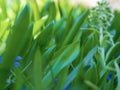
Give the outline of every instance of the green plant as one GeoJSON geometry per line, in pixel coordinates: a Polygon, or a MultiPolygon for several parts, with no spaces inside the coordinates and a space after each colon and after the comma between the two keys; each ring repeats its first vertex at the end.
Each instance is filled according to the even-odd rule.
{"type": "Polygon", "coordinates": [[[117,11],[113,12],[106,0],[103,0],[97,3],[99,5],[93,8],[87,9],[81,6],[75,7],[69,4],[68,1],[64,2],[60,1],[56,2],[53,0],[43,0],[43,4],[39,3],[38,4],[39,0],[27,0],[23,5],[23,2],[19,0],[13,0],[12,2],[13,6],[6,5],[5,1],[0,3],[0,10],[2,10],[2,13],[0,13],[0,74],[0,90],[90,90],[88,89],[95,90],[120,90],[120,73],[119,69],[120,57],[120,40],[119,31],[120,25],[116,25],[119,21],[120,13],[117,11]],[[11,15],[7,14],[11,11],[11,15]],[[18,6],[15,5],[18,4],[18,6]]]}

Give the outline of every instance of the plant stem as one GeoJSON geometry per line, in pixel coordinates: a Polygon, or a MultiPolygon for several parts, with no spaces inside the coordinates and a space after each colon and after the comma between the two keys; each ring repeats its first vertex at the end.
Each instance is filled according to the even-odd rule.
{"type": "Polygon", "coordinates": [[[102,27],[99,29],[100,33],[100,51],[102,62],[102,66],[105,67],[105,60],[104,62],[105,58],[105,54],[104,47],[102,46],[103,34],[103,28],[102,27]]]}

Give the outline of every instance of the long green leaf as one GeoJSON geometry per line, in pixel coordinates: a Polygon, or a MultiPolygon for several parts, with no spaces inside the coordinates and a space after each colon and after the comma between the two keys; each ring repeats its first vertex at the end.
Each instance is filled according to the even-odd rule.
{"type": "Polygon", "coordinates": [[[52,70],[52,72],[55,78],[59,72],[64,68],[70,65],[75,59],[78,55],[80,51],[79,47],[79,43],[77,42],[75,43],[74,43],[66,47],[60,49],[56,54],[53,59],[53,61],[57,61],[55,62],[54,63],[54,64],[51,69],[51,71],[48,72],[44,77],[42,83],[46,83],[46,87],[47,86],[52,82],[51,72],[52,70]]]}
{"type": "Polygon", "coordinates": [[[29,6],[27,5],[20,13],[15,22],[15,25],[14,23],[13,29],[9,34],[8,40],[5,53],[4,56],[3,61],[0,68],[0,81],[1,79],[0,86],[1,90],[3,90],[4,87],[6,82],[7,76],[12,65],[13,65],[15,57],[16,56],[19,54],[19,50],[23,47],[20,46],[24,43],[22,43],[24,39],[24,37],[28,28],[29,23],[30,19],[30,15],[29,6]],[[14,51],[14,52],[11,51],[15,50],[14,51]]]}

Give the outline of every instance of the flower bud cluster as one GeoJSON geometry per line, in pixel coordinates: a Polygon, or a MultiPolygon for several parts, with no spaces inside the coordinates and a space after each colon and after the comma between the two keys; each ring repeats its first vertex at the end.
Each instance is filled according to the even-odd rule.
{"type": "Polygon", "coordinates": [[[88,17],[88,20],[91,27],[98,29],[102,27],[105,31],[106,28],[109,28],[107,27],[111,25],[111,21],[112,21],[114,16],[112,8],[110,7],[108,2],[106,0],[102,0],[100,3],[99,1],[97,6],[90,9],[90,13],[88,17]]]}

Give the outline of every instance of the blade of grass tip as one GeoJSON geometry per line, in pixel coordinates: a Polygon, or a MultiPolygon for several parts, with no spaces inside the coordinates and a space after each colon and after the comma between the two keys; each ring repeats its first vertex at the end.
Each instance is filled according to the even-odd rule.
{"type": "Polygon", "coordinates": [[[21,43],[20,47],[21,47],[23,48],[19,51],[21,56],[26,55],[26,54],[28,50],[31,46],[33,37],[32,36],[33,27],[33,23],[29,24],[28,28],[25,34],[27,34],[23,37],[24,39],[21,43]]]}
{"type": "Polygon", "coordinates": [[[41,33],[38,37],[37,39],[39,40],[39,44],[40,46],[41,52],[44,51],[44,50],[49,43],[51,39],[53,36],[53,28],[54,22],[50,22],[43,31],[42,33],[41,31],[41,33]]]}
{"type": "Polygon", "coordinates": [[[45,23],[48,18],[48,15],[45,15],[45,16],[35,22],[33,29],[33,35],[35,40],[36,38],[40,33],[40,30],[41,28],[45,23]]]}
{"type": "Polygon", "coordinates": [[[120,90],[120,69],[116,61],[114,63],[116,68],[118,80],[118,84],[117,85],[116,90],[120,90]]]}
{"type": "MultiPolygon", "coordinates": [[[[69,16],[67,18],[65,18],[65,20],[64,20],[64,24],[61,25],[64,25],[64,28],[62,28],[62,30],[60,32],[62,34],[60,35],[61,44],[66,37],[66,35],[68,35],[69,32],[69,33],[73,25],[74,25],[75,22],[75,20],[72,14],[70,13],[69,16]],[[62,35],[62,38],[61,38],[62,35]],[[73,22],[71,23],[71,22],[73,22]],[[64,24],[65,24],[65,25],[64,24]]],[[[74,34],[76,34],[75,32],[74,34]]]]}
{"type": "Polygon", "coordinates": [[[54,1],[51,1],[51,5],[49,9],[50,17],[49,19],[48,17],[49,21],[54,20],[56,19],[56,15],[57,11],[56,10],[56,6],[54,1]]]}
{"type": "Polygon", "coordinates": [[[81,26],[88,15],[88,10],[87,10],[81,14],[76,20],[74,25],[72,27],[68,33],[68,34],[65,38],[62,44],[63,46],[71,42],[75,36],[78,31],[80,27],[81,26]]]}
{"type": "Polygon", "coordinates": [[[34,62],[33,67],[33,72],[34,78],[33,76],[35,85],[35,90],[45,90],[43,85],[41,84],[42,76],[42,56],[40,52],[40,50],[37,46],[34,58],[34,60],[33,64],[34,62]]]}
{"type": "Polygon", "coordinates": [[[60,4],[60,0],[58,0],[58,6],[59,12],[61,17],[65,16],[64,12],[61,7],[60,4]]]}

